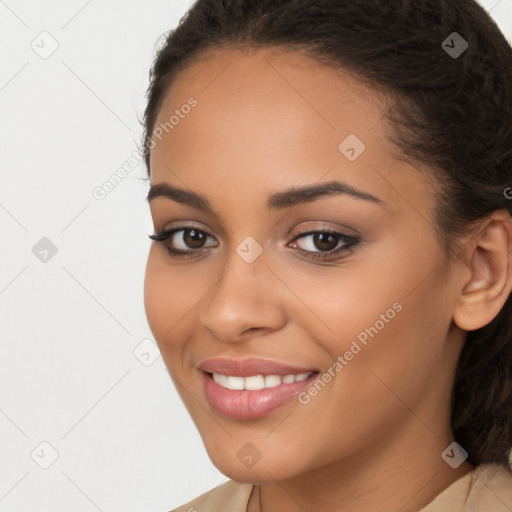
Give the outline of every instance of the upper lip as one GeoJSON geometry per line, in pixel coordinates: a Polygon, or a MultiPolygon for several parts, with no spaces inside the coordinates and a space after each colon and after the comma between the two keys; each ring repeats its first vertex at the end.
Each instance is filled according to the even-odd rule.
{"type": "Polygon", "coordinates": [[[244,377],[258,375],[276,375],[299,374],[311,372],[317,372],[314,369],[296,366],[268,359],[258,358],[235,359],[233,358],[214,358],[202,361],[198,366],[198,369],[210,373],[215,373],[232,376],[237,376],[244,377]]]}

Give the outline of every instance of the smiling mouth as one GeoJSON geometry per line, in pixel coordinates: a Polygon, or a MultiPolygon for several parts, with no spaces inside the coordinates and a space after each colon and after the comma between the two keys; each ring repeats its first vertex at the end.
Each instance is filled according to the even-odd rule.
{"type": "Polygon", "coordinates": [[[235,376],[202,371],[200,372],[202,379],[206,398],[210,405],[217,413],[225,417],[240,420],[250,420],[262,417],[285,404],[301,393],[306,387],[311,386],[320,373],[316,371],[310,371],[303,373],[279,375],[275,374],[261,375],[235,376]]]}
{"type": "Polygon", "coordinates": [[[208,376],[223,388],[231,390],[243,390],[252,391],[266,389],[288,384],[292,384],[296,382],[301,382],[307,379],[313,374],[317,374],[320,372],[311,371],[306,373],[280,375],[274,374],[264,375],[260,374],[245,377],[206,372],[208,376]]]}

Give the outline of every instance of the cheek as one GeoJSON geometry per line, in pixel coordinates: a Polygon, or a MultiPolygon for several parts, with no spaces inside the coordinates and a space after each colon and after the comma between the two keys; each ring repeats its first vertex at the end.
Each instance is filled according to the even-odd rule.
{"type": "Polygon", "coordinates": [[[314,315],[307,315],[310,329],[315,329],[316,337],[330,354],[336,356],[350,349],[351,342],[356,339],[361,341],[380,340],[386,351],[404,345],[396,356],[406,354],[416,347],[436,329],[445,329],[450,307],[449,299],[445,293],[449,277],[449,270],[436,243],[425,236],[421,239],[414,234],[404,231],[401,235],[383,237],[373,245],[372,249],[348,259],[337,268],[326,268],[314,273],[300,272],[296,273],[294,292],[302,298],[314,315]],[[388,339],[392,347],[385,346],[388,339]]]}
{"type": "MultiPolygon", "coordinates": [[[[341,334],[337,342],[326,345],[325,339],[321,342],[331,358],[332,365],[324,370],[326,384],[317,391],[311,386],[309,398],[305,397],[294,414],[294,420],[301,425],[301,434],[297,437],[296,450],[300,453],[301,447],[306,441],[311,447],[312,464],[334,460],[341,454],[349,454],[364,448],[395,428],[415,411],[422,411],[422,401],[433,395],[432,382],[440,365],[441,345],[429,320],[421,313],[426,297],[417,296],[399,300],[403,307],[400,311],[394,310],[395,316],[382,326],[373,312],[386,314],[388,304],[385,300],[380,307],[366,309],[365,314],[354,311],[354,318],[346,311],[339,319],[335,330],[341,334]],[[366,342],[362,343],[357,336],[364,332],[366,342]],[[343,364],[339,361],[338,356],[343,357],[343,364]]],[[[286,432],[285,426],[294,427],[284,421],[281,431],[286,432]]]]}
{"type": "Polygon", "coordinates": [[[304,273],[296,273],[294,293],[303,299],[311,311],[306,315],[295,315],[329,357],[323,359],[325,368],[332,367],[340,355],[347,362],[331,370],[336,376],[321,394],[329,399],[352,408],[351,414],[363,416],[359,419],[364,422],[363,404],[384,413],[383,406],[396,405],[397,400],[393,392],[413,401],[418,400],[431,379],[443,364],[443,349],[450,324],[450,299],[446,289],[450,273],[435,245],[425,246],[417,245],[415,252],[404,243],[399,252],[389,246],[388,250],[380,250],[378,259],[350,264],[311,276],[304,273]],[[418,254],[422,255],[424,265],[418,266],[418,254]]]}
{"type": "Polygon", "coordinates": [[[144,285],[144,304],[147,321],[155,339],[164,357],[166,352],[175,348],[186,335],[184,331],[188,316],[193,313],[192,308],[201,295],[195,291],[195,280],[184,277],[178,277],[181,275],[178,267],[171,267],[161,253],[161,247],[151,246],[146,266],[144,285]]]}
{"type": "Polygon", "coordinates": [[[166,285],[166,280],[159,270],[156,260],[154,247],[152,246],[149,253],[145,271],[144,288],[144,304],[147,320],[153,334],[158,343],[164,331],[164,324],[166,320],[165,310],[169,310],[169,300],[171,296],[165,293],[166,285]]]}

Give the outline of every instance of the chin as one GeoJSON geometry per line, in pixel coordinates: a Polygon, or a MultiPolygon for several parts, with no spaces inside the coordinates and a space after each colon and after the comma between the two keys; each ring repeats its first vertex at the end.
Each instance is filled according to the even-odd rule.
{"type": "Polygon", "coordinates": [[[301,473],[301,468],[294,464],[294,461],[286,461],[286,454],[280,455],[278,451],[273,451],[271,458],[265,458],[264,454],[262,458],[250,466],[239,460],[236,452],[232,453],[223,452],[221,455],[208,453],[212,462],[219,471],[232,480],[241,483],[252,483],[261,484],[277,480],[279,481],[288,479],[296,476],[301,473]]]}

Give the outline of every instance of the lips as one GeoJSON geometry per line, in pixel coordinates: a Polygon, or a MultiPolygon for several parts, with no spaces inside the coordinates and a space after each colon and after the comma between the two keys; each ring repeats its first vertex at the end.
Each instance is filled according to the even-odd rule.
{"type": "Polygon", "coordinates": [[[198,369],[208,373],[214,373],[233,376],[246,377],[257,375],[278,375],[301,374],[309,372],[319,372],[316,368],[301,366],[294,366],[286,363],[260,358],[237,359],[227,358],[215,358],[203,361],[198,365],[198,369]]]}
{"type": "Polygon", "coordinates": [[[216,358],[203,361],[198,366],[206,399],[212,408],[223,416],[240,420],[252,420],[263,416],[282,406],[294,398],[304,389],[313,383],[320,373],[316,369],[309,367],[290,364],[259,358],[240,359],[216,358]],[[261,389],[247,389],[249,378],[254,376],[263,377],[272,381],[276,380],[280,382],[271,382],[272,386],[261,389]],[[229,379],[238,383],[245,381],[245,385],[240,388],[229,389],[225,386],[230,383],[224,379],[229,379]],[[300,380],[288,378],[299,375],[300,380]],[[279,378],[286,376],[286,380],[279,378]]]}

